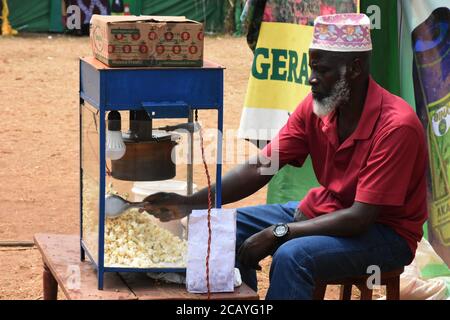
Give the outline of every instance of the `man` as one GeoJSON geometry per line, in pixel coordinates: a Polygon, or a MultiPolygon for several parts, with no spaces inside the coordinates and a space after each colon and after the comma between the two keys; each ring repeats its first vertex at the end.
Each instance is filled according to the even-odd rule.
{"type": "MultiPolygon", "coordinates": [[[[251,160],[228,173],[223,179],[222,196],[224,203],[234,202],[252,194],[271,180],[272,174],[263,174],[279,160],[280,167],[286,164],[301,166],[308,155],[312,158],[314,170],[321,187],[312,189],[301,202],[243,208],[238,210],[237,227],[238,263],[244,282],[256,289],[256,269],[260,269],[258,262],[269,255],[273,255],[267,299],[312,299],[316,279],[327,280],[365,274],[369,266],[375,265],[385,272],[408,264],[412,261],[418,242],[422,236],[422,226],[427,217],[425,175],[427,163],[426,145],[423,128],[413,110],[406,102],[383,89],[369,77],[369,57],[371,49],[369,18],[362,14],[338,14],[316,18],[313,40],[309,54],[311,94],[304,99],[274,140],[260,153],[258,161],[251,160]]],[[[149,204],[145,209],[164,221],[185,217],[192,209],[204,208],[207,201],[207,190],[202,190],[188,198],[173,194],[159,194],[148,197],[149,204]]]]}

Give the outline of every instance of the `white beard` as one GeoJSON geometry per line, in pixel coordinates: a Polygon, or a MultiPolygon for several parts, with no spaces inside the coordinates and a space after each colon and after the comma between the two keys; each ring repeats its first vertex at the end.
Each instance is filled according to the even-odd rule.
{"type": "Polygon", "coordinates": [[[340,105],[347,103],[350,99],[350,88],[345,78],[346,68],[344,65],[340,71],[341,75],[339,80],[335,84],[331,91],[330,95],[320,100],[313,99],[313,111],[317,116],[322,117],[327,115],[337,108],[340,105]]]}

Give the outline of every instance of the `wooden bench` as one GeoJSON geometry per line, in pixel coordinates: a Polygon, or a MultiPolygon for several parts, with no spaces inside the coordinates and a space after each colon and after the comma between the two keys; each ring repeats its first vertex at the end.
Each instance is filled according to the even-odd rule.
{"type": "MultiPolygon", "coordinates": [[[[42,256],[44,265],[43,278],[43,300],[57,300],[58,286],[63,292],[67,299],[84,300],[104,299],[109,300],[191,300],[207,299],[207,294],[194,294],[188,293],[184,285],[171,284],[152,280],[142,273],[105,273],[104,290],[97,290],[97,273],[89,261],[80,262],[80,241],[77,235],[35,234],[34,241],[42,256]],[[75,286],[71,279],[73,270],[79,271],[76,278],[81,280],[75,286]]],[[[243,283],[232,293],[221,293],[211,294],[211,299],[218,300],[259,300],[259,295],[243,283]]]]}

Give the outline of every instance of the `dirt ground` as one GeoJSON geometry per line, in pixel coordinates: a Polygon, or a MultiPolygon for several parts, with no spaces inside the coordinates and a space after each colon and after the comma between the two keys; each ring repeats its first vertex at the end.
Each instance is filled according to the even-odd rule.
{"type": "MultiPolygon", "coordinates": [[[[0,38],[0,108],[2,116],[0,132],[0,241],[32,241],[34,233],[57,233],[74,234],[79,232],[79,166],[78,57],[92,54],[88,38],[42,34],[38,35],[23,35],[13,38],[0,38]]],[[[224,100],[225,106],[224,129],[238,129],[252,57],[244,38],[222,37],[207,37],[205,41],[205,58],[226,66],[225,77],[224,100]]],[[[42,299],[42,264],[39,252],[34,248],[0,248],[0,299],[42,299]]],[[[250,197],[227,207],[234,207],[265,203],[265,188],[250,197]]],[[[264,297],[267,289],[270,258],[263,261],[263,270],[258,274],[260,282],[260,296],[264,297]]],[[[205,112],[200,115],[205,126],[214,127],[216,118],[215,112],[205,112]]],[[[201,187],[207,185],[201,166],[196,166],[194,175],[196,184],[201,187]]],[[[337,298],[337,288],[330,288],[327,298],[337,298]]],[[[224,171],[228,170],[233,164],[225,164],[224,171]]]]}

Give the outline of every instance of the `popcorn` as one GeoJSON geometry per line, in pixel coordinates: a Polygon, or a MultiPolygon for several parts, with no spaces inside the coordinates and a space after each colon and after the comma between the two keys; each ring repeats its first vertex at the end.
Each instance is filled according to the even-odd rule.
{"type": "Polygon", "coordinates": [[[112,219],[107,218],[105,224],[105,266],[114,267],[157,268],[186,268],[187,241],[181,239],[154,223],[154,218],[146,213],[141,213],[136,209],[131,209],[119,217],[112,219]]]}
{"type": "MultiPolygon", "coordinates": [[[[155,223],[155,218],[146,213],[139,213],[138,209],[131,209],[122,215],[113,219],[105,218],[105,235],[104,258],[105,266],[112,267],[155,268],[186,268],[187,241],[181,239],[155,223]]],[[[95,261],[97,259],[98,245],[99,241],[98,234],[99,219],[98,214],[98,183],[83,172],[83,239],[95,261]]],[[[113,188],[111,183],[107,187],[107,193],[118,194],[113,188]]],[[[127,194],[119,194],[127,199],[127,194]]]]}

